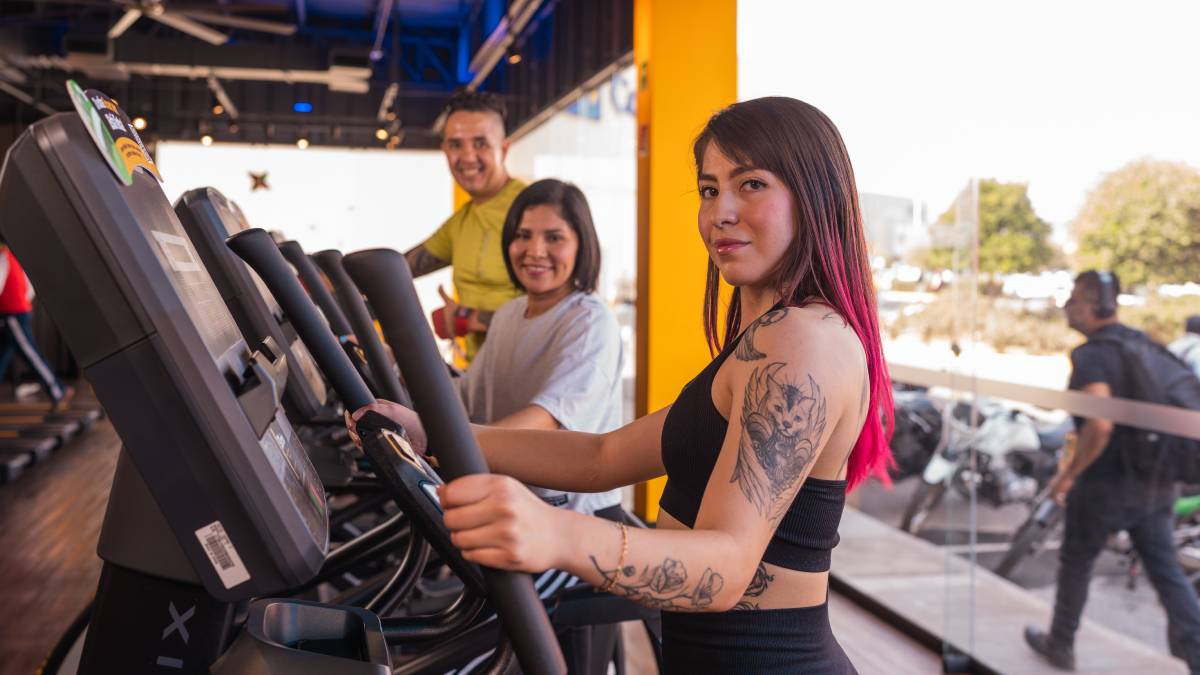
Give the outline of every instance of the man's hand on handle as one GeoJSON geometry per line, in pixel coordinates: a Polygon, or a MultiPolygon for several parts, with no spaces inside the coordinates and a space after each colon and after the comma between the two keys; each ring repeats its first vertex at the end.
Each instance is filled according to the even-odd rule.
{"type": "Polygon", "coordinates": [[[440,338],[445,339],[460,337],[472,332],[487,332],[492,313],[484,312],[461,305],[446,292],[440,284],[437,291],[445,305],[433,312],[433,320],[435,331],[440,338]]]}
{"type": "Polygon", "coordinates": [[[400,424],[414,450],[421,455],[425,455],[427,450],[427,438],[420,419],[416,412],[400,404],[378,398],[376,401],[353,412],[346,411],[345,420],[350,436],[355,445],[361,448],[362,442],[356,431],[356,423],[366,412],[371,411],[378,413],[400,424]]]}
{"type": "Polygon", "coordinates": [[[1051,498],[1060,506],[1066,506],[1067,496],[1073,486],[1076,478],[1068,472],[1064,471],[1059,471],[1051,480],[1049,486],[1049,493],[1051,498]]]}

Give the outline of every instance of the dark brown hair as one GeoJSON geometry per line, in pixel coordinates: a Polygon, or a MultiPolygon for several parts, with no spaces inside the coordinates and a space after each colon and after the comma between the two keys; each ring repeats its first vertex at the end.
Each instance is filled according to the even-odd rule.
{"type": "MultiPolygon", "coordinates": [[[[704,152],[712,144],[737,164],[772,172],[791,192],[795,206],[793,245],[773,272],[777,295],[785,306],[802,306],[818,301],[834,308],[858,335],[866,355],[873,414],[869,414],[850,457],[848,476],[851,487],[875,471],[885,478],[890,456],[888,447],[892,418],[891,384],[882,350],[874,290],[853,170],[843,140],[833,123],[818,109],[799,100],[783,97],[766,97],[738,103],[714,114],[693,144],[697,173],[702,173],[704,152]]],[[[735,288],[725,317],[723,335],[719,336],[719,271],[710,258],[708,265],[704,313],[705,333],[711,349],[725,348],[735,339],[741,322],[740,289],[735,288]]]]}
{"type": "Polygon", "coordinates": [[[578,247],[571,281],[575,289],[587,293],[595,292],[598,283],[601,261],[600,246],[586,198],[580,189],[573,184],[555,179],[543,179],[528,186],[515,198],[506,216],[502,232],[502,248],[504,260],[509,277],[515,287],[524,290],[515,273],[508,251],[513,242],[525,211],[533,206],[550,205],[555,207],[560,217],[568,223],[577,236],[578,247]]]}
{"type": "Polygon", "coordinates": [[[1074,283],[1084,291],[1093,304],[1095,313],[1098,318],[1110,318],[1116,314],[1118,307],[1118,297],[1121,292],[1120,280],[1115,273],[1105,271],[1087,270],[1077,276],[1074,283]]]}
{"type": "Polygon", "coordinates": [[[499,116],[505,133],[507,135],[507,107],[505,101],[499,96],[490,92],[474,91],[464,89],[454,94],[443,108],[443,119],[448,120],[453,113],[461,111],[476,112],[490,112],[499,116]]]}

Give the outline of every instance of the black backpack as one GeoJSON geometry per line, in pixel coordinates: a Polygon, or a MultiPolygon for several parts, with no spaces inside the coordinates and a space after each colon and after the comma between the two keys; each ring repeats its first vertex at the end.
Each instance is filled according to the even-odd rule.
{"type": "MultiPolygon", "coordinates": [[[[1151,339],[1140,331],[1120,325],[1121,331],[1106,331],[1106,335],[1092,336],[1093,341],[1114,343],[1120,348],[1131,383],[1138,392],[1137,400],[1200,411],[1200,379],[1188,366],[1165,347],[1151,339]]],[[[1135,440],[1126,450],[1126,463],[1135,474],[1152,479],[1171,480],[1186,483],[1200,483],[1200,441],[1129,427],[1135,440]]]]}

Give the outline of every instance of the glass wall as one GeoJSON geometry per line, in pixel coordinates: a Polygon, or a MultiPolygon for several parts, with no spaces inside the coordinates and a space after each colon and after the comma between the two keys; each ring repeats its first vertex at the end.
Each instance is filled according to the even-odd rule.
{"type": "Polygon", "coordinates": [[[1188,637],[1168,638],[1167,615],[1187,626],[1199,577],[1196,500],[1177,501],[1186,462],[1199,453],[1165,437],[1200,438],[1200,415],[1163,386],[1188,365],[1143,355],[1120,341],[1097,346],[1117,331],[1126,343],[1143,334],[1183,355],[1200,337],[1185,335],[1186,318],[1200,315],[1200,91],[1189,85],[1196,57],[1189,35],[1200,8],[1169,1],[1107,6],[1084,2],[983,4],[854,2],[819,5],[739,1],[739,98],[786,94],[815,104],[839,126],[855,166],[897,403],[892,485],[875,482],[858,491],[833,560],[834,588],[856,590],[894,612],[913,629],[942,642],[948,668],[977,664],[1003,672],[1031,672],[1046,665],[1022,637],[1025,626],[1049,631],[1056,601],[1060,618],[1050,640],[1054,658],[1063,658],[1071,612],[1088,589],[1073,654],[1078,670],[1185,672],[1188,637]],[[1091,269],[1108,272],[1075,288],[1075,275],[1091,269]]]}

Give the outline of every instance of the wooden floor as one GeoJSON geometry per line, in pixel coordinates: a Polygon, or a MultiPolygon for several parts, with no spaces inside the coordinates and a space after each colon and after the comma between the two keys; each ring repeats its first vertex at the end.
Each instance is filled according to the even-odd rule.
{"type": "Polygon", "coordinates": [[[860,675],[934,674],[942,672],[941,655],[930,650],[879,619],[854,602],[835,592],[831,592],[829,598],[829,613],[834,634],[860,675]]]}
{"type": "Polygon", "coordinates": [[[59,635],[89,601],[95,590],[100,568],[96,545],[119,449],[119,440],[107,420],[102,420],[66,446],[56,451],[48,460],[29,469],[14,482],[0,487],[0,675],[33,673],[56,642],[59,635]]]}
{"type": "MultiPolygon", "coordinates": [[[[108,420],[102,420],[86,433],[11,484],[0,486],[0,649],[0,675],[27,675],[33,673],[67,626],[93,595],[101,566],[95,550],[120,443],[108,420]]],[[[830,614],[836,636],[862,675],[901,673],[939,673],[939,657],[843,597],[832,593],[830,600],[830,614]]],[[[647,643],[637,647],[638,631],[630,631],[630,673],[654,673],[647,643]]]]}

